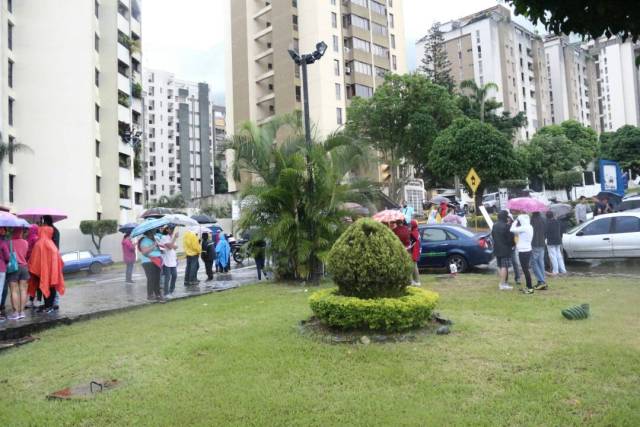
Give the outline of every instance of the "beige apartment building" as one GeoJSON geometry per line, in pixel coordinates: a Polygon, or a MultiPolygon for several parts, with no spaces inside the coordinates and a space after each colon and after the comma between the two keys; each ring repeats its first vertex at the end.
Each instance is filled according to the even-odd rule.
{"type": "MultiPolygon", "coordinates": [[[[479,86],[491,82],[498,85],[498,90],[489,92],[492,96],[503,104],[503,110],[515,115],[522,110],[527,116],[529,124],[521,130],[518,139],[522,141],[528,140],[539,128],[552,123],[549,104],[549,87],[543,38],[512,21],[510,9],[499,5],[459,19],[444,23],[441,27],[449,60],[451,64],[451,72],[456,85],[465,80],[474,80],[479,86]]],[[[418,62],[423,58],[426,36],[416,42],[418,62]]]]}
{"type": "Polygon", "coordinates": [[[309,66],[309,88],[310,116],[317,135],[325,135],[338,129],[345,123],[347,106],[353,96],[370,97],[381,82],[385,73],[406,73],[403,4],[402,0],[335,0],[307,1],[275,0],[269,1],[247,0],[231,0],[230,5],[231,19],[228,54],[227,105],[227,128],[229,135],[242,123],[249,120],[262,124],[279,115],[302,109],[302,85],[299,70],[289,55],[288,49],[292,48],[301,53],[312,53],[318,42],[324,41],[328,47],[323,59],[309,66]]]}
{"type": "Polygon", "coordinates": [[[1,7],[2,37],[0,48],[2,59],[0,92],[2,99],[0,130],[5,142],[19,142],[31,148],[6,159],[1,166],[2,184],[0,202],[15,212],[27,208],[42,207],[57,208],[66,212],[69,218],[57,224],[62,234],[62,250],[90,249],[90,238],[80,235],[79,221],[100,218],[117,220],[121,223],[135,220],[143,207],[143,187],[141,163],[132,145],[122,138],[125,130],[144,131],[141,86],[141,12],[139,0],[4,0],[1,7]]]}

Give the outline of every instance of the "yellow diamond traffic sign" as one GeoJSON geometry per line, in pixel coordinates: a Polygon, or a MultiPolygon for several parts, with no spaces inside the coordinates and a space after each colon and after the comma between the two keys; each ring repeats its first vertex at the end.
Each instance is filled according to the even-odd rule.
{"type": "Polygon", "coordinates": [[[473,168],[471,168],[467,176],[466,177],[466,182],[472,190],[475,193],[481,182],[481,179],[473,168]]]}

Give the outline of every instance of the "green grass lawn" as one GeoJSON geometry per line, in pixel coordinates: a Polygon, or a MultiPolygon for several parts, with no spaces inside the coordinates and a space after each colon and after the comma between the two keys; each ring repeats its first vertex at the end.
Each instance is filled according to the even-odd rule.
{"type": "Polygon", "coordinates": [[[0,353],[0,425],[185,425],[318,425],[488,425],[640,425],[640,288],[637,280],[601,278],[575,278],[551,280],[551,290],[530,296],[498,291],[494,276],[464,275],[453,280],[423,276],[425,286],[441,293],[440,312],[455,321],[451,336],[422,335],[417,342],[362,345],[328,345],[300,335],[296,323],[310,315],[304,288],[280,285],[258,285],[139,310],[44,332],[37,343],[0,353]],[[87,402],[47,401],[46,393],[87,381],[93,378],[118,378],[125,385],[87,402]],[[589,301],[593,317],[588,320],[569,322],[560,317],[562,307],[589,301]]]}

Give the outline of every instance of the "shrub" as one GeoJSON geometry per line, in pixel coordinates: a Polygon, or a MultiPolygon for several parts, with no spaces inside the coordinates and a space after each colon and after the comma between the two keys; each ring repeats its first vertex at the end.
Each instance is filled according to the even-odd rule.
{"type": "Polygon", "coordinates": [[[325,289],[316,292],[309,297],[310,306],[314,313],[322,322],[331,327],[347,330],[357,329],[362,330],[393,332],[401,331],[422,326],[429,317],[439,298],[437,293],[417,288],[411,287],[406,289],[406,295],[398,298],[361,299],[354,297],[342,296],[336,288],[325,289]]]}
{"type": "Polygon", "coordinates": [[[104,237],[117,232],[117,220],[84,220],[80,222],[80,232],[86,235],[90,235],[93,243],[98,253],[101,253],[101,243],[104,237]]]}
{"type": "Polygon", "coordinates": [[[338,287],[340,295],[366,298],[396,297],[405,295],[405,289],[410,284],[413,267],[413,263],[405,248],[395,234],[386,226],[370,219],[362,218],[348,228],[336,242],[328,254],[327,267],[338,287]]]}

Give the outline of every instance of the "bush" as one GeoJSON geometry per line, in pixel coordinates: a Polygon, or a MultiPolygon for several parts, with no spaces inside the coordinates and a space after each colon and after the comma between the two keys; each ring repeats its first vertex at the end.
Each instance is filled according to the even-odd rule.
{"type": "Polygon", "coordinates": [[[403,245],[397,237],[387,226],[370,219],[362,218],[349,227],[335,243],[329,253],[327,263],[327,269],[332,274],[334,282],[338,285],[340,295],[366,298],[398,297],[404,296],[406,287],[410,284],[413,267],[413,262],[403,245]]]}
{"type": "Polygon", "coordinates": [[[117,232],[117,220],[82,220],[79,225],[81,233],[86,235],[90,235],[93,243],[98,253],[101,253],[101,243],[104,237],[117,232]]]}
{"type": "Polygon", "coordinates": [[[339,295],[338,289],[333,288],[317,291],[309,298],[310,306],[314,313],[322,322],[331,327],[347,330],[357,329],[362,330],[393,332],[401,331],[422,326],[430,317],[431,313],[437,302],[439,297],[437,293],[417,288],[411,287],[406,289],[406,295],[398,298],[363,299],[339,295]]]}

